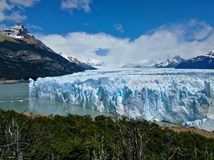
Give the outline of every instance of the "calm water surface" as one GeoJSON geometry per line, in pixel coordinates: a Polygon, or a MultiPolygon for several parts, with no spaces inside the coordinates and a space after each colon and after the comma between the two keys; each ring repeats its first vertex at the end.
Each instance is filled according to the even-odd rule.
{"type": "Polygon", "coordinates": [[[37,113],[48,114],[48,115],[52,114],[57,115],[55,114],[62,115],[67,115],[68,113],[80,115],[89,115],[93,117],[95,117],[99,115],[105,115],[109,116],[112,114],[105,113],[101,113],[95,110],[85,108],[66,103],[59,102],[50,100],[31,98],[28,97],[28,83],[17,83],[15,84],[0,84],[0,108],[6,110],[14,110],[18,112],[22,112],[25,111],[37,113]]]}

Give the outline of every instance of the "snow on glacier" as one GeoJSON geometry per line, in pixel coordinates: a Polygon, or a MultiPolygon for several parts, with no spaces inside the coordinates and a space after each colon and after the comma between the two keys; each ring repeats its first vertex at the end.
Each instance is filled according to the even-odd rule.
{"type": "Polygon", "coordinates": [[[182,124],[202,119],[209,119],[214,120],[214,70],[192,70],[158,69],[122,69],[100,69],[91,71],[87,71],[59,77],[54,77],[38,78],[36,81],[30,80],[29,89],[29,93],[30,97],[35,97],[55,100],[73,104],[97,110],[101,112],[106,112],[115,113],[133,118],[143,118],[147,120],[165,121],[182,124]]]}

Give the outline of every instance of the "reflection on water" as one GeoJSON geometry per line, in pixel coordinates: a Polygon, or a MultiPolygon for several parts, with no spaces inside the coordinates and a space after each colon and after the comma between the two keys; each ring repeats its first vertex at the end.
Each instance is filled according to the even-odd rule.
{"type": "Polygon", "coordinates": [[[29,101],[29,108],[28,108],[30,112],[41,113],[50,115],[49,114],[67,115],[68,113],[80,115],[90,115],[93,117],[95,117],[99,115],[110,115],[110,114],[98,112],[98,111],[81,107],[76,106],[68,103],[64,103],[56,101],[47,100],[43,99],[36,99],[30,98],[29,101]]]}
{"type": "Polygon", "coordinates": [[[52,114],[57,115],[55,114],[62,115],[67,115],[68,113],[80,115],[90,115],[93,117],[95,117],[99,115],[105,115],[109,116],[112,114],[98,112],[98,111],[81,107],[72,105],[72,104],[65,103],[49,100],[33,98],[28,98],[28,83],[19,83],[15,84],[0,84],[0,108],[6,110],[14,110],[18,112],[28,111],[29,112],[40,113],[49,115],[52,114]]]}

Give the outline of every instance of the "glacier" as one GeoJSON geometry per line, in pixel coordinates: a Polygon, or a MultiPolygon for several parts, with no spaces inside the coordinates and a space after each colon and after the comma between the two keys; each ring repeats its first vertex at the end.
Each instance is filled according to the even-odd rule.
{"type": "Polygon", "coordinates": [[[55,100],[97,110],[101,112],[107,112],[132,118],[141,118],[150,121],[166,121],[171,123],[184,124],[189,124],[194,125],[196,121],[205,119],[214,120],[214,70],[198,70],[166,69],[120,68],[100,68],[100,69],[78,73],[57,77],[51,77],[39,78],[35,81],[30,78],[29,89],[29,96],[34,97],[55,100]]]}

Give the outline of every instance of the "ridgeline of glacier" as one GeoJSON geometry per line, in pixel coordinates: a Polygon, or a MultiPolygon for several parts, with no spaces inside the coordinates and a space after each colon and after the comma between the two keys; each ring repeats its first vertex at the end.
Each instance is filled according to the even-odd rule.
{"type": "Polygon", "coordinates": [[[87,71],[70,75],[55,77],[38,78],[36,81],[30,79],[29,90],[30,97],[35,97],[55,100],[97,110],[101,112],[108,112],[132,118],[140,118],[152,121],[166,121],[172,123],[180,124],[188,126],[193,126],[211,131],[214,130],[214,70],[193,70],[171,69],[158,69],[128,68],[108,69],[101,68],[96,70],[87,71]]]}

